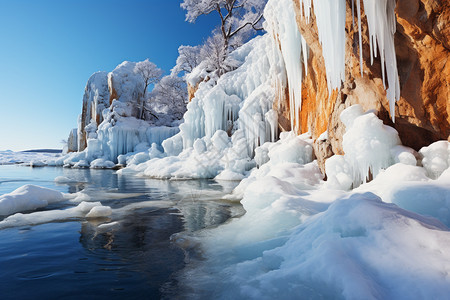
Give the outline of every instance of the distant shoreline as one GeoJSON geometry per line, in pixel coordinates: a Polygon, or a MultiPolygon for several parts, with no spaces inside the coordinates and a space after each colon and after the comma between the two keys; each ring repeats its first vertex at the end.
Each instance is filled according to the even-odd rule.
{"type": "Polygon", "coordinates": [[[18,151],[18,152],[22,152],[39,153],[62,153],[62,149],[33,149],[33,150],[18,151]]]}

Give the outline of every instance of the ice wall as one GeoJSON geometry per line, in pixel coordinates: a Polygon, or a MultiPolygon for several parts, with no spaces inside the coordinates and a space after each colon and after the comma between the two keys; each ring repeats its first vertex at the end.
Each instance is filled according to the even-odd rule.
{"type": "MultiPolygon", "coordinates": [[[[273,39],[268,34],[256,38],[230,54],[233,60],[238,61],[241,66],[234,71],[227,73],[218,79],[211,78],[200,83],[199,88],[191,102],[187,106],[187,111],[184,117],[185,122],[180,126],[180,135],[165,143],[169,146],[165,151],[174,154],[179,154],[183,149],[187,149],[193,146],[196,140],[204,137],[211,138],[219,130],[223,130],[230,135],[239,129],[243,132],[246,142],[248,155],[252,157],[254,149],[268,141],[273,141],[277,139],[277,126],[276,116],[271,112],[275,95],[275,88],[271,83],[282,80],[283,68],[280,53],[273,39]],[[182,141],[182,148],[178,145],[182,141]],[[175,152],[169,150],[179,149],[175,152]]],[[[199,70],[194,70],[193,74],[204,74],[199,70]]]]}

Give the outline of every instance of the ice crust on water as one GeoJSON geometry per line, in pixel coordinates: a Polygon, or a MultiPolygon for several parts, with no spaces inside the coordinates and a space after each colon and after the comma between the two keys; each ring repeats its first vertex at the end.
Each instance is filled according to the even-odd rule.
{"type": "Polygon", "coordinates": [[[34,185],[25,185],[18,188],[14,191],[8,194],[0,195],[0,215],[10,215],[14,213],[32,210],[45,207],[50,204],[65,201],[64,195],[60,192],[46,188],[34,185]]]}

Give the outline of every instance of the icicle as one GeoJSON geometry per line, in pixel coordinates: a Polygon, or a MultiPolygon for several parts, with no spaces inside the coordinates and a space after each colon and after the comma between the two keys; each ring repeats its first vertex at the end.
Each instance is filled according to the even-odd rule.
{"type": "Polygon", "coordinates": [[[359,47],[360,63],[360,67],[361,77],[363,77],[363,64],[362,45],[362,38],[361,19],[361,13],[360,0],[356,0],[357,2],[357,7],[358,23],[359,41],[359,47]]]}

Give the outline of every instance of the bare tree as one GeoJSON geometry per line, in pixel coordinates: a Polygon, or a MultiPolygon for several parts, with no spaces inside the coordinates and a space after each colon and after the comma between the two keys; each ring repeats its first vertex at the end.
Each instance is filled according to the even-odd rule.
{"type": "Polygon", "coordinates": [[[220,18],[220,27],[219,27],[224,43],[224,47],[228,52],[228,47],[232,44],[231,40],[237,36],[244,33],[247,30],[262,30],[261,24],[263,19],[263,10],[268,0],[183,0],[181,7],[186,10],[186,20],[193,23],[200,15],[206,15],[216,11],[220,18]]]}
{"type": "Polygon", "coordinates": [[[134,69],[134,73],[141,75],[144,82],[144,89],[142,95],[142,99],[138,99],[138,103],[139,109],[138,118],[143,119],[144,115],[144,109],[146,97],[146,93],[149,85],[158,83],[162,75],[162,70],[158,68],[155,64],[146,59],[147,60],[136,63],[134,69]]]}

